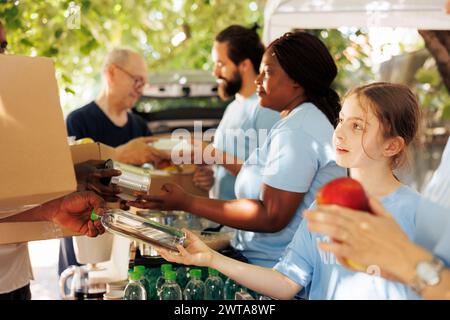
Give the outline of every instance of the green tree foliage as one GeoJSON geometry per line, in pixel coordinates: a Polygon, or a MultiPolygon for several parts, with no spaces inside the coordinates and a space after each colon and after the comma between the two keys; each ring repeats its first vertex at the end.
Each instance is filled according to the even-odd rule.
{"type": "Polygon", "coordinates": [[[151,71],[173,69],[211,69],[210,52],[214,34],[234,22],[250,26],[258,22],[262,27],[262,12],[265,1],[191,0],[98,0],[94,1],[86,0],[75,1],[59,0],[33,1],[29,0],[11,1],[0,0],[0,18],[5,22],[9,44],[8,53],[37,56],[54,57],[59,82],[66,92],[74,93],[79,84],[86,83],[87,79],[98,78],[103,59],[108,51],[115,47],[125,46],[143,52],[151,71]],[[69,10],[75,6],[79,6],[79,17],[69,10]],[[174,43],[176,35],[187,38],[179,43],[174,43]],[[249,2],[254,2],[257,6],[257,10],[250,10],[249,2]]]}
{"type": "MultiPolygon", "coordinates": [[[[84,94],[99,86],[101,64],[106,54],[111,48],[125,46],[142,52],[146,59],[151,72],[164,70],[195,69],[211,70],[212,66],[210,52],[215,34],[230,24],[241,24],[250,26],[256,23],[263,27],[263,13],[265,0],[93,0],[47,0],[43,1],[21,0],[0,0],[0,18],[6,25],[9,45],[8,49],[9,53],[37,56],[46,56],[54,58],[59,83],[66,101],[64,108],[68,110],[77,107],[84,94]]],[[[369,55],[371,49],[368,43],[367,34],[356,28],[344,28],[328,30],[311,30],[325,42],[335,59],[339,69],[339,74],[333,85],[342,96],[350,87],[376,79],[371,70],[369,55]]],[[[449,115],[448,94],[443,89],[435,67],[419,72],[416,78],[423,85],[418,87],[420,97],[423,103],[437,110],[445,117],[449,115]],[[445,95],[435,95],[439,91],[445,95]]]]}
{"type": "MultiPolygon", "coordinates": [[[[98,88],[101,65],[107,52],[115,47],[124,46],[143,52],[151,72],[164,70],[193,69],[211,70],[212,66],[210,55],[212,40],[217,32],[234,23],[250,26],[257,22],[262,27],[265,0],[122,0],[49,0],[43,1],[21,0],[16,1],[0,0],[0,17],[6,24],[10,53],[37,56],[48,56],[54,58],[57,71],[57,77],[63,94],[68,102],[64,105],[65,109],[71,109],[79,105],[81,97],[92,88],[98,88]],[[79,8],[79,14],[73,11],[74,6],[79,8]]],[[[365,33],[355,28],[344,28],[337,30],[311,30],[325,42],[337,62],[339,73],[334,85],[338,92],[342,95],[351,87],[374,79],[368,55],[371,49],[365,33]]]]}

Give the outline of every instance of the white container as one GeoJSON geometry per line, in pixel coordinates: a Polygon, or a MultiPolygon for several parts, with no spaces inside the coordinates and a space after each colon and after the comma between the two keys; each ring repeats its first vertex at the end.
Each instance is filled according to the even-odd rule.
{"type": "Polygon", "coordinates": [[[77,260],[81,264],[92,264],[110,260],[112,250],[113,240],[114,236],[110,233],[105,233],[101,235],[94,238],[85,236],[77,236],[73,237],[75,255],[77,260]]]}

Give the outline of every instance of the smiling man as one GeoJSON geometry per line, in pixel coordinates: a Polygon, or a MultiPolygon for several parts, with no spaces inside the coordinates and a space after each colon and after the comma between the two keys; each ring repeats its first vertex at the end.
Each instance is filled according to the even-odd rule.
{"type": "MultiPolygon", "coordinates": [[[[255,81],[259,73],[259,67],[265,49],[255,29],[251,29],[238,25],[231,25],[217,35],[214,42],[212,52],[212,59],[214,63],[213,74],[217,79],[219,96],[224,100],[233,99],[227,108],[214,136],[214,147],[227,154],[245,161],[255,149],[263,144],[265,135],[280,118],[278,113],[269,109],[260,107],[257,99],[255,81]]],[[[216,165],[215,170],[215,181],[210,196],[219,199],[228,200],[236,198],[234,188],[236,177],[222,166],[216,165]]]]}

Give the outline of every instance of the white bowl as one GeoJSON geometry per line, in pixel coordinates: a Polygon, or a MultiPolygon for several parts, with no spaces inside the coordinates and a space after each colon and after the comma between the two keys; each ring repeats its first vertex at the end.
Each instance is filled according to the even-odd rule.
{"type": "Polygon", "coordinates": [[[154,148],[159,150],[166,151],[172,151],[173,149],[180,150],[186,150],[190,149],[190,144],[187,140],[183,139],[162,138],[150,144],[154,147],[154,148]]]}

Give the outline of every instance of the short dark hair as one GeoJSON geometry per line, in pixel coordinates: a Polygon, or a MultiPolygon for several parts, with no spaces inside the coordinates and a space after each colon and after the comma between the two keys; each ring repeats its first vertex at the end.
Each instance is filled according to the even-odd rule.
{"type": "Polygon", "coordinates": [[[265,48],[259,36],[256,31],[257,27],[249,28],[239,25],[232,25],[221,31],[216,37],[215,41],[228,44],[228,56],[233,63],[237,65],[244,60],[249,58],[252,63],[255,73],[259,75],[259,68],[265,48]]]}

